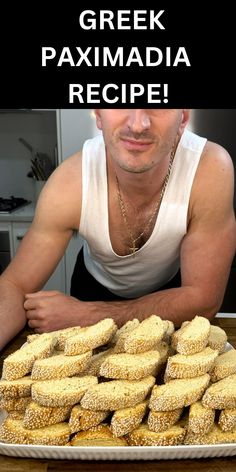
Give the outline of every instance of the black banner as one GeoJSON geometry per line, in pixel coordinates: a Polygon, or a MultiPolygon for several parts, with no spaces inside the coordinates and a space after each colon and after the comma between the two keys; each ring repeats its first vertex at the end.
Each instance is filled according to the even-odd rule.
{"type": "Polygon", "coordinates": [[[174,5],[164,1],[138,5],[131,8],[126,2],[115,8],[102,1],[99,9],[81,3],[75,8],[69,2],[51,12],[43,2],[27,6],[21,4],[11,9],[6,7],[1,16],[1,69],[0,108],[115,108],[135,107],[164,108],[235,108],[236,104],[234,64],[234,17],[232,9],[220,5],[207,12],[203,2],[178,2],[174,5]]]}

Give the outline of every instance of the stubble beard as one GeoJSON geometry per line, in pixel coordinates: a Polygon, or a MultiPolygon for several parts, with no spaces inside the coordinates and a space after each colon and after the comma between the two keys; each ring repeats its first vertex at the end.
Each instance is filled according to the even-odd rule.
{"type": "Polygon", "coordinates": [[[138,141],[146,138],[152,139],[152,143],[156,145],[157,140],[154,136],[147,133],[142,133],[138,135],[137,133],[128,133],[124,134],[119,133],[118,135],[113,136],[110,140],[109,152],[112,163],[113,162],[121,169],[125,171],[130,173],[139,174],[147,172],[152,169],[156,162],[153,159],[148,162],[139,162],[145,152],[139,151],[127,151],[119,148],[121,141],[121,139],[130,138],[136,139],[138,141]],[[134,163],[128,163],[132,159],[134,163]]]}

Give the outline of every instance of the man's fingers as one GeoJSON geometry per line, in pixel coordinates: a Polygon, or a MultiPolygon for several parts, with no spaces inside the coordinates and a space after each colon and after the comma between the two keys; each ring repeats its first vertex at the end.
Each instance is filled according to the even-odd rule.
{"type": "Polygon", "coordinates": [[[33,329],[37,329],[39,328],[39,324],[38,321],[33,319],[34,320],[29,320],[28,323],[29,327],[33,329]]]}
{"type": "Polygon", "coordinates": [[[36,300],[32,299],[29,299],[25,301],[24,304],[24,309],[28,311],[28,310],[35,309],[36,307],[36,300]]]}
{"type": "Polygon", "coordinates": [[[36,310],[30,310],[26,311],[26,316],[28,320],[37,320],[40,318],[37,315],[36,310]]]}

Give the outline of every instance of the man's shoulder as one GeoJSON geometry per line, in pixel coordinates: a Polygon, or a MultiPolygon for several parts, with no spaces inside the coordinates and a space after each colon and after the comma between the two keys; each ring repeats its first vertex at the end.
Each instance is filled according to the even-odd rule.
{"type": "Polygon", "coordinates": [[[68,191],[73,184],[77,185],[81,183],[82,165],[82,151],[78,151],[61,162],[58,166],[54,172],[52,176],[52,181],[54,186],[57,187],[63,185],[65,189],[69,186],[68,191]]]}
{"type": "Polygon", "coordinates": [[[46,219],[49,214],[52,221],[59,221],[61,226],[67,228],[78,229],[79,225],[81,206],[82,195],[81,174],[81,152],[78,152],[69,157],[58,166],[48,180],[40,197],[37,207],[37,214],[42,215],[47,214],[46,219]]]}
{"type": "Polygon", "coordinates": [[[190,220],[193,215],[199,214],[203,211],[205,212],[209,206],[210,212],[216,205],[219,207],[223,206],[224,200],[228,202],[224,205],[232,208],[232,200],[234,184],[234,170],[232,160],[229,154],[225,148],[218,144],[210,141],[207,141],[203,150],[197,171],[195,177],[191,193],[189,211],[190,220]]]}
{"type": "Polygon", "coordinates": [[[233,179],[234,175],[234,169],[232,160],[227,150],[222,146],[214,142],[207,141],[202,154],[198,171],[197,176],[200,180],[205,180],[205,182],[215,182],[216,186],[221,181],[228,182],[233,179]]]}
{"type": "Polygon", "coordinates": [[[202,154],[202,160],[206,161],[210,163],[214,162],[215,165],[218,164],[232,165],[232,160],[227,150],[222,146],[221,145],[211,141],[207,141],[202,154]]]}

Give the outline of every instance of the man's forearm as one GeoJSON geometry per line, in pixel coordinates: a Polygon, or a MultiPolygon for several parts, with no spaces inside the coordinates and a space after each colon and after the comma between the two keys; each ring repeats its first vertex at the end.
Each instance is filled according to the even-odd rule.
{"type": "Polygon", "coordinates": [[[16,335],[24,326],[26,322],[25,311],[23,307],[24,296],[20,290],[10,282],[3,277],[1,277],[0,282],[0,322],[1,326],[0,333],[0,350],[4,347],[6,343],[16,335]]]}
{"type": "Polygon", "coordinates": [[[119,326],[123,324],[130,319],[137,318],[141,320],[153,314],[157,315],[164,319],[172,320],[176,326],[180,326],[183,321],[192,319],[196,315],[212,318],[218,309],[214,306],[205,302],[201,290],[194,287],[185,286],[187,287],[174,288],[153,293],[134,300],[107,302],[91,302],[91,309],[96,309],[103,317],[113,317],[119,326]]]}

